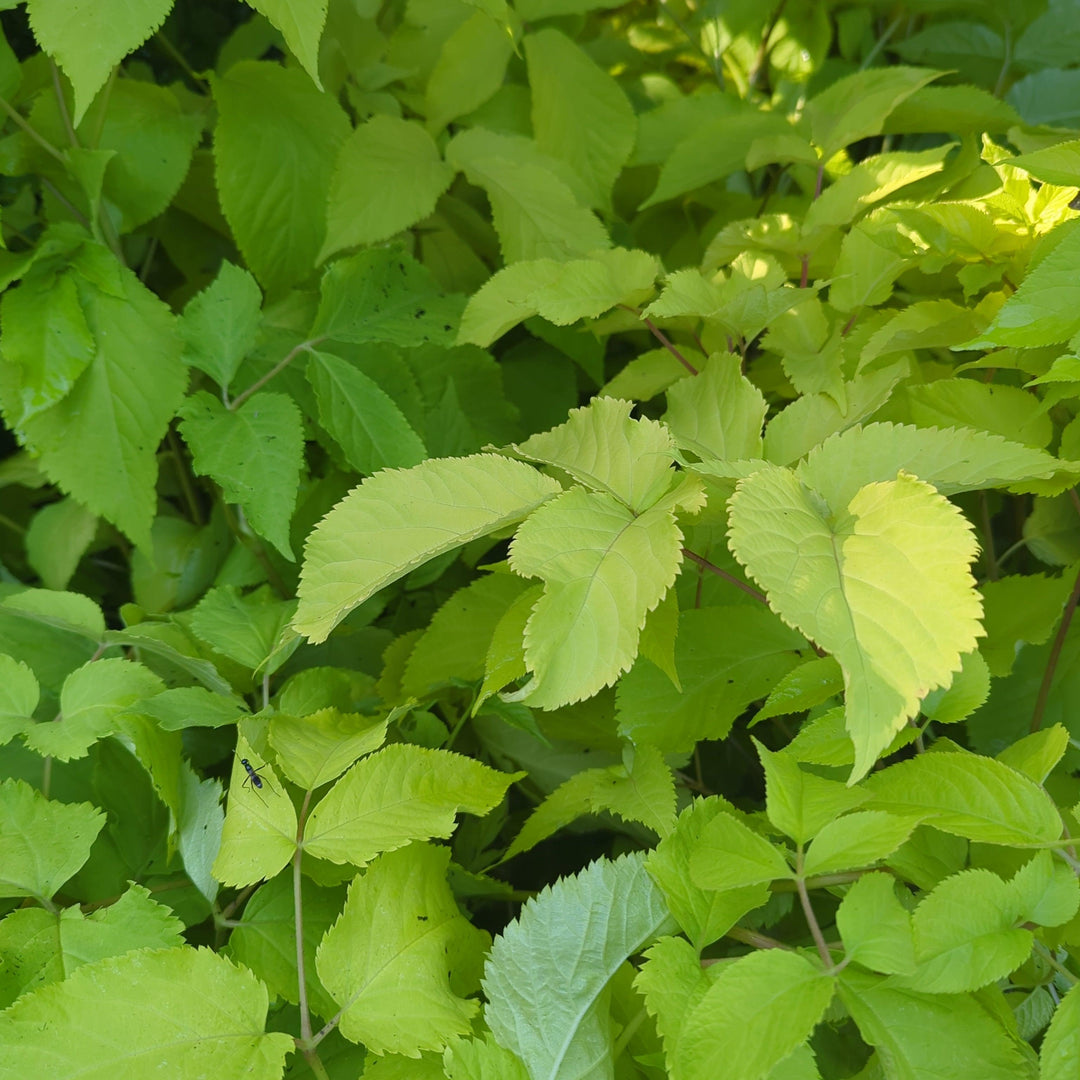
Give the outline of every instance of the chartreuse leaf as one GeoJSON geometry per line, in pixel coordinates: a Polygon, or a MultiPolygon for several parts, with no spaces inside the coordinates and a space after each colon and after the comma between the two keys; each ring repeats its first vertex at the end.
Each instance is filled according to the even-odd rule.
{"type": "Polygon", "coordinates": [[[267,18],[282,34],[289,49],[300,62],[316,85],[321,88],[318,69],[319,45],[327,15],[328,0],[250,0],[251,6],[267,18]]]}
{"type": "Polygon", "coordinates": [[[315,857],[362,867],[380,853],[396,849],[414,840],[449,837],[453,831],[456,813],[463,811],[478,815],[486,814],[502,801],[508,787],[523,774],[502,774],[472,759],[458,754],[406,744],[394,744],[357,762],[334,786],[310,814],[305,831],[304,851],[315,857]]]}
{"type": "Polygon", "coordinates": [[[1021,846],[1054,842],[1061,836],[1061,818],[1049,796],[1029,778],[996,760],[969,753],[951,752],[919,756],[875,773],[865,784],[874,796],[874,805],[892,810],[922,814],[927,823],[944,832],[987,843],[1021,846]]]}
{"type": "Polygon", "coordinates": [[[27,530],[25,540],[28,561],[47,588],[62,589],[66,587],[98,530],[98,517],[77,501],[69,497],[42,507],[34,516],[27,530]]]}
{"type": "Polygon", "coordinates": [[[24,908],[11,913],[0,922],[0,1007],[5,1008],[24,993],[48,983],[58,982],[82,965],[140,948],[172,948],[183,944],[183,923],[166,907],[152,900],[148,889],[133,883],[118,900],[85,916],[77,904],[54,913],[41,908],[24,908]]]}
{"type": "Polygon", "coordinates": [[[478,128],[472,128],[455,136],[446,149],[446,159],[455,168],[463,171],[470,182],[484,189],[491,203],[492,215],[505,263],[548,258],[560,260],[583,256],[612,246],[606,230],[594,214],[579,203],[571,189],[554,171],[544,166],[542,157],[528,141],[478,128]]]}
{"type": "Polygon", "coordinates": [[[913,244],[908,238],[897,234],[895,222],[872,214],[855,225],[843,238],[840,254],[833,268],[829,297],[830,306],[842,313],[851,313],[862,307],[876,307],[888,300],[896,280],[914,260],[913,244]]]}
{"type": "Polygon", "coordinates": [[[63,762],[82,757],[96,741],[119,730],[121,716],[133,705],[142,699],[155,695],[164,689],[164,681],[140,663],[113,658],[89,662],[71,673],[64,682],[60,696],[60,714],[57,719],[27,726],[24,737],[28,747],[43,756],[52,756],[63,762]]]}
{"type": "Polygon", "coordinates": [[[682,689],[676,688],[668,676],[650,660],[640,656],[629,673],[620,680],[617,689],[617,715],[620,733],[637,744],[648,742],[667,752],[689,752],[700,739],[724,739],[736,719],[752,702],[760,699],[799,661],[796,650],[806,647],[804,638],[761,605],[736,607],[708,607],[680,612],[674,655],[682,689]]]}
{"type": "Polygon", "coordinates": [[[362,474],[371,474],[383,468],[408,467],[418,464],[428,456],[423,442],[391,397],[373,380],[348,362],[330,353],[315,351],[310,354],[306,376],[315,393],[320,423],[340,447],[350,465],[362,474]]]}
{"type": "Polygon", "coordinates": [[[663,417],[679,446],[690,450],[704,460],[713,458],[731,461],[762,457],[762,431],[767,405],[761,392],[742,375],[739,358],[729,354],[713,354],[695,379],[677,382],[667,390],[668,409],[663,417]]]}
{"type": "Polygon", "coordinates": [[[0,745],[6,743],[15,735],[23,731],[27,724],[32,722],[32,715],[39,701],[40,693],[38,682],[32,670],[25,664],[6,654],[0,653],[0,745]]]}
{"type": "Polygon", "coordinates": [[[865,484],[893,479],[901,469],[931,484],[946,495],[984,488],[1004,487],[1014,491],[1044,491],[1039,483],[1060,475],[1063,489],[1073,482],[1074,473],[1069,473],[1065,464],[1051,455],[991,433],[965,428],[916,427],[875,422],[864,427],[856,426],[832,436],[811,451],[795,471],[801,480],[820,494],[832,508],[845,505],[865,484]]]}
{"type": "Polygon", "coordinates": [[[526,36],[524,43],[531,95],[533,129],[537,144],[541,150],[568,163],[580,179],[588,196],[589,206],[602,209],[610,205],[612,186],[629,157],[635,141],[636,122],[633,110],[619,84],[567,36],[555,28],[545,28],[526,36]]]}
{"type": "Polygon", "coordinates": [[[1008,159],[1007,165],[1011,168],[1018,168],[1047,183],[1071,187],[1080,186],[1080,140],[1074,139],[1052,145],[1008,159]]]}
{"type": "Polygon", "coordinates": [[[792,714],[815,707],[841,692],[843,685],[842,672],[834,657],[826,656],[809,660],[792,669],[778,682],[754,717],[751,726],[772,717],[792,714]]]}
{"type": "Polygon", "coordinates": [[[1061,724],[1055,724],[1023,737],[1001,751],[996,758],[1011,768],[1029,777],[1036,783],[1041,785],[1063,756],[1069,745],[1069,731],[1061,724]]]}
{"type": "Polygon", "coordinates": [[[1040,1080],[1070,1080],[1080,1066],[1080,984],[1076,984],[1065,996],[1059,1004],[1044,1038],[1040,1052],[1040,1080]]]}
{"type": "Polygon", "coordinates": [[[75,103],[72,120],[77,125],[113,69],[122,59],[141,45],[161,26],[173,5],[173,0],[139,0],[132,4],[112,0],[73,8],[62,0],[29,0],[27,13],[34,36],[44,51],[54,58],[72,83],[75,103]]]}
{"type": "Polygon", "coordinates": [[[702,967],[698,951],[684,939],[669,936],[661,938],[645,952],[645,964],[640,967],[634,982],[635,987],[644,997],[646,1010],[655,1018],[657,1030],[662,1037],[670,1076],[681,1076],[674,1064],[686,1018],[715,980],[718,973],[717,966],[702,967]]]}
{"type": "Polygon", "coordinates": [[[733,552],[764,589],[774,610],[833,654],[845,672],[846,723],[857,750],[852,780],[864,776],[895,734],[917,710],[919,699],[928,689],[948,683],[963,654],[974,648],[981,605],[968,567],[978,549],[970,526],[957,510],[928,485],[902,472],[896,480],[865,485],[846,506],[836,506],[831,515],[790,471],[767,465],[740,482],[730,504],[730,541],[733,552]],[[890,614],[886,625],[879,618],[884,604],[890,614]]]}
{"type": "Polygon", "coordinates": [[[543,585],[536,585],[522,592],[506,610],[493,630],[484,660],[484,678],[474,706],[474,714],[485,700],[511,682],[526,676],[527,672],[524,656],[524,631],[534,605],[543,593],[543,585]]]}
{"type": "Polygon", "coordinates": [[[196,635],[216,650],[250,670],[273,672],[284,662],[300,642],[289,625],[295,610],[295,601],[277,601],[266,587],[244,597],[235,586],[221,586],[208,592],[191,613],[191,628],[196,635]]]}
{"type": "Polygon", "coordinates": [[[583,318],[594,318],[621,303],[631,306],[639,303],[651,293],[660,266],[655,257],[642,251],[616,248],[610,250],[590,252],[588,257],[560,261],[553,257],[519,262],[498,271],[470,298],[462,318],[458,342],[487,346],[522,321],[537,315],[557,325],[567,325],[583,318]]]}
{"type": "Polygon", "coordinates": [[[686,1016],[671,1062],[677,1075],[689,1077],[723,1076],[728,1080],[760,1080],[807,1039],[831,1002],[835,988],[835,980],[798,953],[775,949],[753,952],[724,967],[709,988],[686,1016]]]}
{"type": "Polygon", "coordinates": [[[911,974],[916,968],[915,949],[911,914],[896,896],[896,879],[888,873],[870,873],[862,876],[850,886],[836,913],[836,922],[845,950],[845,958],[872,970],[888,974],[911,974]]]}
{"type": "Polygon", "coordinates": [[[105,823],[105,814],[88,803],[66,804],[50,801],[21,780],[6,779],[0,782],[0,895],[7,897],[31,896],[43,901],[51,897],[88,859],[91,847],[105,823]]]}
{"type": "Polygon", "coordinates": [[[1080,255],[1080,231],[1074,228],[1069,230],[1057,246],[1027,274],[1017,290],[1005,302],[986,331],[962,347],[971,349],[1004,346],[1032,347],[1065,342],[1080,330],[1080,285],[1069,271],[1080,255]]]}
{"type": "Polygon", "coordinates": [[[37,272],[3,299],[4,357],[15,360],[31,388],[30,401],[38,411],[26,416],[5,385],[9,378],[0,379],[0,403],[9,422],[48,478],[90,510],[112,522],[141,547],[150,548],[150,524],[156,509],[157,448],[182,398],[186,378],[176,320],[167,307],[104,248],[87,242],[70,259],[76,294],[60,289],[60,310],[35,313],[35,291],[51,285],[51,274],[43,279],[37,272]],[[18,332],[23,315],[30,322],[17,333],[18,350],[13,358],[8,353],[11,318],[18,332]],[[75,295],[91,337],[85,337],[72,304],[75,295]],[[32,344],[46,333],[59,336],[49,348],[32,344]],[[28,290],[31,310],[20,312],[22,290],[28,290]]]}
{"type": "Polygon", "coordinates": [[[673,475],[672,466],[675,449],[670,433],[664,425],[648,418],[631,419],[633,403],[606,397],[596,397],[585,407],[572,410],[567,422],[549,431],[533,436],[514,448],[524,457],[560,468],[588,487],[613,496],[635,511],[645,510],[655,502],[669,486],[673,475]]]}
{"type": "Polygon", "coordinates": [[[795,758],[783,752],[772,752],[755,739],[754,743],[765,772],[766,788],[766,813],[774,826],[801,845],[812,838],[837,817],[861,805],[869,796],[863,791],[850,788],[840,782],[826,779],[801,768],[795,758]]]}
{"type": "Polygon", "coordinates": [[[960,670],[955,673],[948,687],[935,690],[924,699],[921,706],[922,714],[937,723],[956,723],[965,719],[984,703],[989,695],[991,684],[990,671],[978,651],[964,654],[960,670]]]}
{"type": "Polygon", "coordinates": [[[425,88],[425,104],[428,128],[437,133],[450,121],[481,106],[502,86],[508,61],[515,50],[514,38],[505,25],[500,25],[488,12],[480,11],[471,15],[452,32],[443,45],[425,88]]]}
{"type": "Polygon", "coordinates": [[[134,951],[85,965],[67,978],[26,995],[0,1016],[0,1043],[6,1048],[0,1071],[3,1080],[39,1075],[64,1080],[146,1075],[155,1070],[177,1075],[244,1075],[256,1080],[277,1080],[282,1074],[286,1056],[294,1050],[294,1038],[281,1032],[265,1032],[268,997],[266,987],[250,973],[208,949],[183,948],[134,951]],[[114,1002],[117,1008],[102,1010],[102,1001],[114,1002]]]}
{"type": "Polygon", "coordinates": [[[485,657],[498,625],[519,596],[529,588],[527,583],[511,574],[489,574],[458,591],[439,609],[409,655],[401,680],[403,695],[420,698],[433,688],[454,679],[477,680],[484,674],[485,657]]]}
{"type": "Polygon", "coordinates": [[[682,537],[671,508],[661,503],[638,515],[611,496],[574,487],[534,512],[520,528],[510,548],[510,568],[525,577],[541,577],[546,591],[536,604],[525,628],[525,662],[534,679],[523,690],[524,701],[531,706],[551,709],[589,697],[627,670],[635,659],[640,631],[648,613],[660,602],[675,579],[681,558],[682,537]]]}
{"type": "Polygon", "coordinates": [[[600,859],[575,876],[563,878],[526,903],[517,919],[496,938],[485,965],[483,985],[488,1002],[484,1018],[498,1042],[515,1053],[525,1064],[533,1080],[580,1080],[609,1072],[612,1066],[612,1030],[603,990],[625,959],[671,925],[662,895],[644,870],[644,857],[636,853],[612,861],[600,859]]]}
{"type": "Polygon", "coordinates": [[[153,719],[162,731],[180,731],[188,727],[203,727],[214,728],[237,723],[247,710],[242,700],[229,694],[215,693],[203,687],[192,686],[169,689],[137,704],[133,710],[139,714],[153,719]]]}
{"type": "Polygon", "coordinates": [[[947,1062],[949,1080],[1015,1080],[1034,1077],[1029,1060],[1018,1043],[992,1011],[973,996],[927,994],[894,986],[894,978],[868,974],[849,966],[839,977],[839,994],[865,1041],[878,1049],[882,1061],[888,1062],[888,1080],[922,1080],[941,1072],[943,1062],[947,1062]]]}
{"type": "Polygon", "coordinates": [[[659,751],[645,744],[624,753],[624,762],[604,769],[589,769],[577,773],[553,791],[528,818],[506,852],[507,859],[530,849],[579,817],[588,814],[610,812],[625,820],[641,822],[662,838],[670,834],[675,818],[675,792],[672,774],[659,751]]]}
{"type": "Polygon", "coordinates": [[[291,799],[281,786],[271,764],[259,759],[245,738],[239,735],[229,785],[229,795],[220,848],[212,869],[214,877],[223,884],[238,886],[250,885],[275,876],[293,856],[297,841],[297,817],[291,799]],[[242,762],[246,758],[262,785],[256,785],[242,762]]]}
{"type": "Polygon", "coordinates": [[[980,644],[980,651],[986,660],[991,675],[999,677],[1010,673],[1022,644],[1038,645],[1048,641],[1060,619],[1070,591],[1073,575],[1066,573],[1057,578],[1041,574],[1003,576],[980,586],[984,597],[986,640],[980,644]]]}
{"type": "Polygon", "coordinates": [[[922,87],[940,76],[941,72],[900,66],[863,70],[834,82],[807,103],[805,113],[810,129],[811,138],[821,153],[822,160],[827,161],[841,149],[863,138],[880,133],[887,118],[894,108],[922,87]]]}
{"type": "MultiPolygon", "coordinates": [[[[298,977],[293,882],[291,874],[280,874],[260,887],[244,905],[242,921],[230,933],[227,949],[228,955],[251,970],[279,997],[294,1004],[298,1004],[298,977]]],[[[308,1001],[315,1014],[329,1020],[337,1011],[337,1007],[316,973],[316,949],[341,912],[346,893],[343,887],[325,888],[305,877],[301,881],[304,965],[308,1001]]]]}
{"type": "Polygon", "coordinates": [[[388,247],[366,249],[334,262],[323,275],[320,288],[320,302],[311,333],[313,339],[329,338],[348,343],[384,342],[406,347],[432,344],[450,346],[461,311],[461,297],[445,294],[437,284],[428,269],[404,252],[388,247]]]}
{"type": "Polygon", "coordinates": [[[300,602],[295,624],[298,631],[316,642],[322,641],[342,618],[374,593],[434,557],[520,520],[561,489],[557,482],[522,463],[490,454],[467,457],[427,461],[408,471],[383,471],[369,478],[339,503],[319,524],[307,540],[298,594],[300,602]]]}
{"type": "Polygon", "coordinates": [[[180,321],[180,328],[184,343],[183,361],[210,375],[226,391],[242,360],[255,347],[261,314],[262,295],[257,283],[250,273],[224,259],[214,281],[187,303],[180,321]]]}
{"type": "Polygon", "coordinates": [[[1068,865],[1055,861],[1047,849],[1038,852],[1014,874],[1008,885],[1017,913],[1017,921],[1034,923],[1040,926],[1054,927],[1067,922],[1075,915],[1080,904],[1080,884],[1068,865]]]}
{"type": "Polygon", "coordinates": [[[271,542],[286,558],[293,559],[289,538],[289,525],[296,499],[303,452],[302,420],[299,409],[289,395],[262,390],[233,410],[205,390],[187,399],[179,413],[183,418],[180,429],[192,452],[192,468],[197,474],[209,476],[221,486],[225,500],[240,504],[254,530],[271,542]]]}
{"type": "Polygon", "coordinates": [[[333,707],[327,707],[301,717],[278,713],[270,718],[269,738],[281,768],[287,777],[303,789],[315,789],[336,778],[358,758],[377,750],[385,740],[388,720],[341,712],[333,707]]]}
{"type": "MultiPolygon", "coordinates": [[[[482,1039],[456,1039],[451,1041],[444,1053],[443,1066],[447,1080],[529,1080],[529,1075],[523,1063],[512,1053],[498,1044],[489,1033],[482,1039]]],[[[444,1080],[441,1072],[435,1080],[444,1080]]]]}
{"type": "Polygon", "coordinates": [[[349,132],[349,121],[333,96],[319,92],[302,72],[273,63],[242,60],[213,82],[218,118],[214,137],[215,177],[222,208],[246,262],[267,291],[276,295],[309,276],[326,235],[326,198],[338,153],[349,132]]]}
{"type": "Polygon", "coordinates": [[[462,914],[445,878],[451,852],[447,847],[415,844],[384,854],[352,883],[342,914],[323,938],[316,955],[316,968],[325,986],[341,1009],[341,1033],[376,1053],[400,1053],[414,1056],[425,1050],[441,1050],[452,1036],[469,1034],[479,1003],[473,996],[479,980],[480,958],[488,942],[487,933],[472,926],[462,914]]]}
{"type": "Polygon", "coordinates": [[[781,879],[790,879],[794,875],[781,850],[731,814],[725,812],[718,814],[704,826],[694,847],[690,861],[690,879],[701,888],[725,890],[781,879]]]}
{"type": "Polygon", "coordinates": [[[804,872],[809,876],[869,866],[886,857],[907,840],[918,821],[918,817],[893,814],[875,810],[865,810],[845,815],[825,824],[816,835],[804,861],[804,872]]]}
{"type": "Polygon", "coordinates": [[[715,817],[726,812],[724,803],[720,798],[694,799],[680,815],[672,832],[664,837],[648,856],[646,864],[649,873],[663,892],[669,908],[698,951],[724,934],[744,915],[767,902],[770,892],[768,882],[720,891],[700,889],[690,879],[690,861],[703,830],[715,817]]]}
{"type": "Polygon", "coordinates": [[[445,192],[453,178],[453,170],[443,161],[434,141],[419,123],[387,115],[376,115],[355,130],[341,147],[330,186],[326,239],[319,257],[320,262],[343,249],[385,240],[431,214],[439,197],[445,192]]]}
{"type": "Polygon", "coordinates": [[[1053,439],[1054,427],[1046,412],[1046,406],[1032,394],[1020,388],[1006,385],[993,386],[978,380],[966,378],[943,378],[922,385],[905,387],[905,395],[911,417],[920,426],[949,426],[980,427],[1036,448],[1046,447],[1053,439]]]}
{"type": "Polygon", "coordinates": [[[1019,910],[1009,886],[993,872],[983,869],[969,869],[945,879],[921,900],[913,915],[916,971],[896,981],[896,985],[928,993],[957,993],[976,990],[1004,976],[1024,962],[1031,949],[1032,933],[1015,927],[1019,910]]]}

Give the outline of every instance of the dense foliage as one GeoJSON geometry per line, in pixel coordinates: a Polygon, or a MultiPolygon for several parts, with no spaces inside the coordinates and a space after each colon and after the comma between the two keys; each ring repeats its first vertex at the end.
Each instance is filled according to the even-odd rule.
{"type": "Polygon", "coordinates": [[[2,0],[0,63],[0,965],[0,1078],[309,1077],[440,1080],[1068,1080],[1080,1074],[1080,627],[1080,7],[1075,0],[669,0],[177,0],[2,0]]]}

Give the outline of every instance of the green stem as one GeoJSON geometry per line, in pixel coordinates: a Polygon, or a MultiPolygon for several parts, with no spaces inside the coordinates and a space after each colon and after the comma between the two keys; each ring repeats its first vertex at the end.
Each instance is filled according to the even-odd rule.
{"type": "Polygon", "coordinates": [[[1042,943],[1036,940],[1035,943],[1036,948],[1053,969],[1063,976],[1071,985],[1075,985],[1080,982],[1080,978],[1058,961],[1049,948],[1042,943]]]}
{"type": "Polygon", "coordinates": [[[1049,693],[1060,657],[1077,605],[1080,600],[1080,572],[1078,572],[1074,585],[1064,609],[1063,615],[1054,638],[1043,675],[1031,720],[1029,729],[1032,734],[1040,729],[1048,700],[1049,693]]]}
{"type": "Polygon", "coordinates": [[[325,339],[321,336],[300,343],[290,350],[287,355],[265,374],[229,403],[227,403],[227,407],[230,411],[234,411],[282,371],[303,351],[313,351],[314,347],[325,339]]]}
{"type": "Polygon", "coordinates": [[[205,523],[198,505],[194,490],[187,472],[186,463],[183,458],[180,445],[175,433],[170,426],[166,434],[166,440],[175,465],[179,484],[193,524],[200,527],[205,523]]]}
{"type": "Polygon", "coordinates": [[[67,161],[62,153],[42,136],[14,109],[6,99],[0,96],[0,109],[30,138],[35,142],[46,152],[66,167],[67,161]]]}
{"type": "Polygon", "coordinates": [[[643,1005],[636,1015],[629,1021],[613,1044],[612,1053],[612,1061],[618,1060],[627,1045],[647,1017],[647,1010],[643,1005]]]}
{"type": "Polygon", "coordinates": [[[68,137],[69,142],[72,147],[79,147],[79,141],[73,126],[60,79],[59,69],[54,61],[50,60],[50,66],[54,90],[61,119],[68,137]]]}
{"type": "Polygon", "coordinates": [[[209,92],[210,85],[207,79],[195,71],[180,51],[161,31],[154,34],[153,39],[160,49],[170,57],[192,81],[202,88],[204,93],[209,92]]]}
{"type": "MultiPolygon", "coordinates": [[[[759,949],[781,949],[791,951],[792,947],[778,940],[748,929],[739,926],[735,926],[728,930],[724,936],[759,949]]],[[[708,961],[702,961],[704,967],[708,961]]]]}
{"type": "Polygon", "coordinates": [[[800,901],[811,935],[826,969],[831,970],[833,964],[832,957],[811,904],[803,871],[804,865],[804,851],[801,843],[797,848],[797,858],[795,882],[800,901]]]}
{"type": "Polygon", "coordinates": [[[306,793],[299,813],[296,836],[296,845],[293,857],[293,888],[296,956],[298,979],[298,996],[300,1015],[301,1039],[306,1057],[309,1050],[313,1053],[311,1017],[307,994],[303,940],[302,883],[301,867],[303,848],[303,835],[306,816],[313,792],[310,788],[306,793]]]}

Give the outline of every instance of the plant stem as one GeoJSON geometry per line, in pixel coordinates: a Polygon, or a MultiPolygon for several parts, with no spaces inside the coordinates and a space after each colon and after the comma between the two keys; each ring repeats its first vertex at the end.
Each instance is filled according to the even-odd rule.
{"type": "Polygon", "coordinates": [[[63,154],[31,126],[10,104],[6,99],[0,96],[0,109],[30,138],[51,156],[66,166],[67,162],[63,154]]]}
{"type": "Polygon", "coordinates": [[[164,53],[169,56],[186,75],[193,82],[201,88],[204,93],[208,93],[210,89],[207,79],[196,72],[180,51],[162,32],[158,31],[153,36],[153,40],[164,53]]]}
{"type": "Polygon", "coordinates": [[[988,580],[996,580],[999,575],[998,561],[995,554],[989,505],[987,494],[984,490],[980,495],[980,512],[984,543],[984,552],[987,570],[988,580]]]}
{"type": "Polygon", "coordinates": [[[716,575],[745,592],[746,594],[763,603],[768,604],[767,597],[756,589],[715,565],[706,559],[686,548],[682,548],[682,553],[684,557],[689,559],[701,568],[716,575]]]}
{"type": "Polygon", "coordinates": [[[801,905],[812,936],[821,958],[826,968],[831,970],[833,964],[832,957],[811,904],[803,871],[804,861],[803,845],[799,843],[797,850],[796,876],[795,881],[801,905]]]}
{"type": "Polygon", "coordinates": [[[899,27],[903,19],[903,14],[896,17],[877,40],[860,65],[860,70],[866,70],[888,42],[899,27]]]}
{"type": "Polygon", "coordinates": [[[298,977],[298,996],[300,1016],[301,1038],[302,1042],[313,1051],[311,1044],[312,1035],[311,1018],[307,994],[303,940],[302,883],[301,863],[303,850],[303,834],[306,817],[313,791],[309,789],[306,793],[299,813],[296,836],[296,845],[293,857],[293,889],[296,957],[298,977]]]}
{"type": "Polygon", "coordinates": [[[229,403],[227,407],[230,411],[234,411],[282,371],[303,351],[311,351],[315,345],[322,341],[324,337],[319,337],[302,342],[289,351],[287,355],[265,374],[229,403]]]}
{"type": "Polygon", "coordinates": [[[182,454],[180,444],[172,427],[167,430],[166,438],[171,456],[173,457],[179,484],[193,524],[200,528],[204,522],[182,454]]]}
{"type": "Polygon", "coordinates": [[[748,85],[752,88],[756,88],[757,82],[766,60],[768,53],[768,44],[786,6],[787,0],[781,0],[768,21],[762,34],[758,51],[748,76],[748,85]]]}
{"type": "Polygon", "coordinates": [[[642,320],[653,335],[686,369],[691,375],[698,375],[698,370],[683,355],[652,320],[647,317],[638,309],[625,305],[620,304],[618,306],[637,315],[642,320]]]}
{"type": "Polygon", "coordinates": [[[613,1061],[618,1059],[638,1029],[647,1017],[647,1010],[643,1005],[636,1015],[629,1021],[613,1044],[611,1056],[613,1061]]]}
{"type": "MultiPolygon", "coordinates": [[[[752,946],[759,949],[782,949],[790,951],[792,947],[778,940],[748,929],[738,926],[734,926],[726,932],[725,936],[732,939],[752,946]]],[[[708,962],[703,961],[703,966],[708,962]]]]}
{"type": "Polygon", "coordinates": [[[70,143],[71,147],[79,147],[79,141],[73,126],[60,80],[59,70],[55,62],[50,60],[51,75],[59,113],[70,143]]]}

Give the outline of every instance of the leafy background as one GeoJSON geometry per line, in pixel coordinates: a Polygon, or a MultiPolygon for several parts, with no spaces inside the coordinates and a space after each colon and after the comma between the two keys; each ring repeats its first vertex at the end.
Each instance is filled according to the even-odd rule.
{"type": "Polygon", "coordinates": [[[1079,739],[1080,555],[1080,11],[1075,3],[515,0],[97,0],[0,2],[0,454],[0,1078],[148,1075],[482,1080],[1072,1078],[1080,1067],[1079,739]]]}

